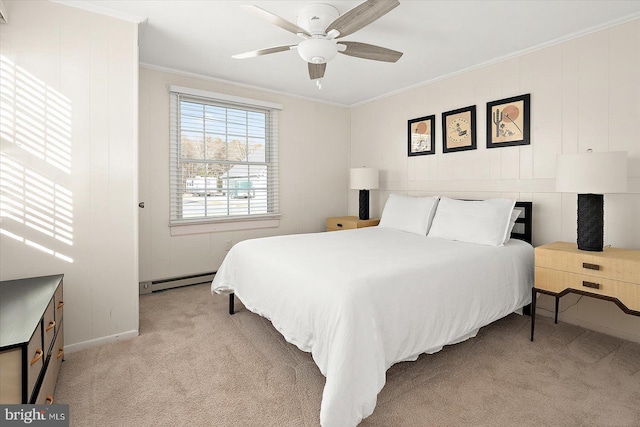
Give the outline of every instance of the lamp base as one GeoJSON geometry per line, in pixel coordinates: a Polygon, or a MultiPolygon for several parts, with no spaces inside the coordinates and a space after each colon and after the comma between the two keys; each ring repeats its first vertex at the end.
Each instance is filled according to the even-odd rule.
{"type": "Polygon", "coordinates": [[[359,220],[369,220],[369,190],[359,190],[359,220]]]}
{"type": "Polygon", "coordinates": [[[578,249],[586,251],[594,251],[599,252],[603,251],[604,209],[604,199],[603,195],[591,194],[578,194],[577,229],[577,241],[578,249]]]}

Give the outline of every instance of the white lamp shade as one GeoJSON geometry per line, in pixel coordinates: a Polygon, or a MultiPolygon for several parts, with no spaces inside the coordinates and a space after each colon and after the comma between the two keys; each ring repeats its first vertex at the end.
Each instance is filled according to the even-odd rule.
{"type": "Polygon", "coordinates": [[[581,194],[592,194],[623,193],[627,191],[627,152],[589,152],[588,153],[561,155],[557,157],[556,191],[581,194]]]}
{"type": "Polygon", "coordinates": [[[374,168],[367,168],[363,167],[361,168],[354,168],[350,169],[350,188],[353,189],[362,190],[377,189],[379,184],[378,170],[374,168]]]}

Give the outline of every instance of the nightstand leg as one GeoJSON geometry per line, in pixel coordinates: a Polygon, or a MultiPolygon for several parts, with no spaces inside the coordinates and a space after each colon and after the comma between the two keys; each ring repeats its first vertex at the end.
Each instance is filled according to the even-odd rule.
{"type": "Polygon", "coordinates": [[[531,341],[535,340],[534,339],[535,314],[536,308],[536,304],[537,292],[536,287],[532,288],[532,292],[531,313],[531,341]]]}
{"type": "Polygon", "coordinates": [[[558,322],[559,303],[559,298],[557,295],[555,298],[555,324],[559,323],[558,322]]]}

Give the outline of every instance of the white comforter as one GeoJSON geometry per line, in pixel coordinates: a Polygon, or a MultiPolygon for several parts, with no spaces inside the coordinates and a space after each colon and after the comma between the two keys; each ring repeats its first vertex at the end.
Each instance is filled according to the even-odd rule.
{"type": "Polygon", "coordinates": [[[339,232],[272,237],[250,240],[236,244],[229,252],[212,283],[212,292],[234,291],[248,309],[271,320],[274,326],[288,341],[304,351],[311,352],[315,362],[326,379],[320,414],[321,426],[355,426],[374,411],[377,395],[385,384],[386,370],[396,362],[416,359],[420,354],[437,352],[444,346],[475,336],[479,328],[499,319],[530,302],[533,282],[533,247],[527,243],[513,239],[502,248],[442,240],[386,228],[373,227],[339,232]]]}

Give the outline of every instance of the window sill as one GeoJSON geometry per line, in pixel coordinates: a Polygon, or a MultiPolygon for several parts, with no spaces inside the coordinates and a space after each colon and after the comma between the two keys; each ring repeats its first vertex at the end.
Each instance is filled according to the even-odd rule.
{"type": "Polygon", "coordinates": [[[184,235],[223,232],[247,230],[255,229],[272,228],[279,227],[280,219],[279,215],[276,215],[261,219],[231,220],[179,224],[170,224],[170,232],[171,236],[180,236],[184,235]]]}

